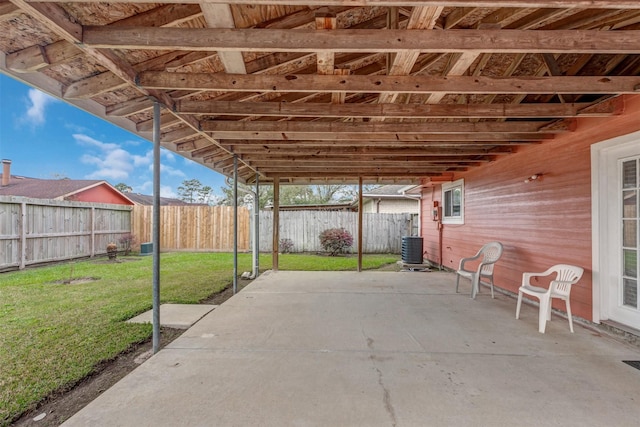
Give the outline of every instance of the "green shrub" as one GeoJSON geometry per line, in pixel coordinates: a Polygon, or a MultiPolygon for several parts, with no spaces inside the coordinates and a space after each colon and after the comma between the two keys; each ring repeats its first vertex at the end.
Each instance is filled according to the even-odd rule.
{"type": "Polygon", "coordinates": [[[348,252],[353,244],[353,238],[349,231],[344,228],[335,228],[324,230],[319,237],[321,245],[325,251],[329,251],[331,256],[335,256],[336,254],[348,252]]]}
{"type": "Polygon", "coordinates": [[[284,238],[279,240],[279,252],[282,253],[291,253],[293,249],[294,245],[293,241],[288,238],[284,238]]]}

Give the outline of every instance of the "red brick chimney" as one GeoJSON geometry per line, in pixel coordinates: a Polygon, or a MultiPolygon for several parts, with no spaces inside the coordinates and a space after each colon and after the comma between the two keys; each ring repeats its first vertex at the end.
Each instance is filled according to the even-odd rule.
{"type": "Polygon", "coordinates": [[[11,166],[11,160],[5,159],[2,160],[3,168],[2,181],[2,185],[3,187],[9,185],[10,180],[11,166]]]}

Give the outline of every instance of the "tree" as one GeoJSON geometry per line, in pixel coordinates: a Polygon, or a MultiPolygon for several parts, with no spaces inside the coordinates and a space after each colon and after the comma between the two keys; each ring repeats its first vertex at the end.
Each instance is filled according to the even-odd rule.
{"type": "MultiPolygon", "coordinates": [[[[239,183],[238,184],[238,206],[249,206],[253,204],[253,195],[255,187],[239,183]]],[[[222,198],[218,200],[218,205],[225,206],[229,206],[233,205],[233,183],[229,180],[226,181],[226,186],[220,188],[223,194],[222,198]]],[[[273,190],[271,185],[261,185],[259,188],[259,204],[260,208],[264,208],[273,198],[273,190]]]]}
{"type": "MultiPolygon", "coordinates": [[[[321,204],[342,203],[354,200],[353,193],[348,185],[284,185],[280,187],[280,205],[298,205],[321,204]]],[[[273,204],[273,185],[261,185],[259,194],[260,208],[273,204]]],[[[238,183],[238,204],[242,206],[252,202],[245,200],[245,194],[254,192],[254,188],[238,183]]],[[[227,182],[227,186],[220,188],[224,195],[220,203],[223,205],[229,205],[233,204],[233,190],[231,182],[227,182]]]]}
{"type": "Polygon", "coordinates": [[[118,190],[123,193],[129,193],[133,191],[132,187],[124,183],[119,183],[114,186],[117,190],[118,190]]]}
{"type": "Polygon", "coordinates": [[[204,203],[208,204],[211,202],[214,195],[211,187],[205,186],[197,179],[192,179],[183,181],[182,185],[178,187],[179,198],[184,201],[190,203],[204,203]]]}

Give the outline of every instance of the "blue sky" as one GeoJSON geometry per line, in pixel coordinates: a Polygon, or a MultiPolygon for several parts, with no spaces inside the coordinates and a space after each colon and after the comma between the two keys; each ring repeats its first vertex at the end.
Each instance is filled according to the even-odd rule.
{"type": "MultiPolygon", "coordinates": [[[[124,183],[132,187],[135,193],[148,194],[153,193],[152,178],[152,143],[62,101],[45,94],[5,75],[0,74],[0,158],[12,160],[11,174],[46,179],[60,178],[105,180],[113,185],[124,183]]],[[[161,195],[165,197],[178,197],[178,188],[184,180],[197,179],[204,185],[211,187],[216,195],[221,195],[220,187],[224,185],[224,176],[167,150],[162,149],[161,160],[161,195]]]]}

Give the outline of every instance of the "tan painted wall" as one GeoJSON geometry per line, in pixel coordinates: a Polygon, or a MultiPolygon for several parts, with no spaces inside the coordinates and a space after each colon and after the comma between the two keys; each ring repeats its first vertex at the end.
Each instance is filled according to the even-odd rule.
{"type": "MultiPolygon", "coordinates": [[[[495,271],[497,286],[517,293],[523,271],[543,271],[551,265],[558,263],[576,264],[585,268],[585,275],[571,293],[573,315],[592,320],[591,229],[591,169],[590,146],[595,143],[640,130],[640,96],[626,97],[624,114],[616,117],[579,119],[575,131],[539,145],[522,147],[514,154],[467,173],[457,174],[454,179],[465,178],[465,225],[444,225],[442,229],[442,264],[447,268],[457,269],[460,258],[472,255],[487,241],[498,240],[504,244],[505,252],[495,271]],[[526,177],[536,173],[544,174],[541,180],[525,183],[526,177]]],[[[423,188],[422,216],[425,257],[434,262],[439,262],[438,226],[431,218],[433,200],[441,201],[441,187],[423,188]]],[[[564,311],[563,303],[553,306],[564,311]]]]}

